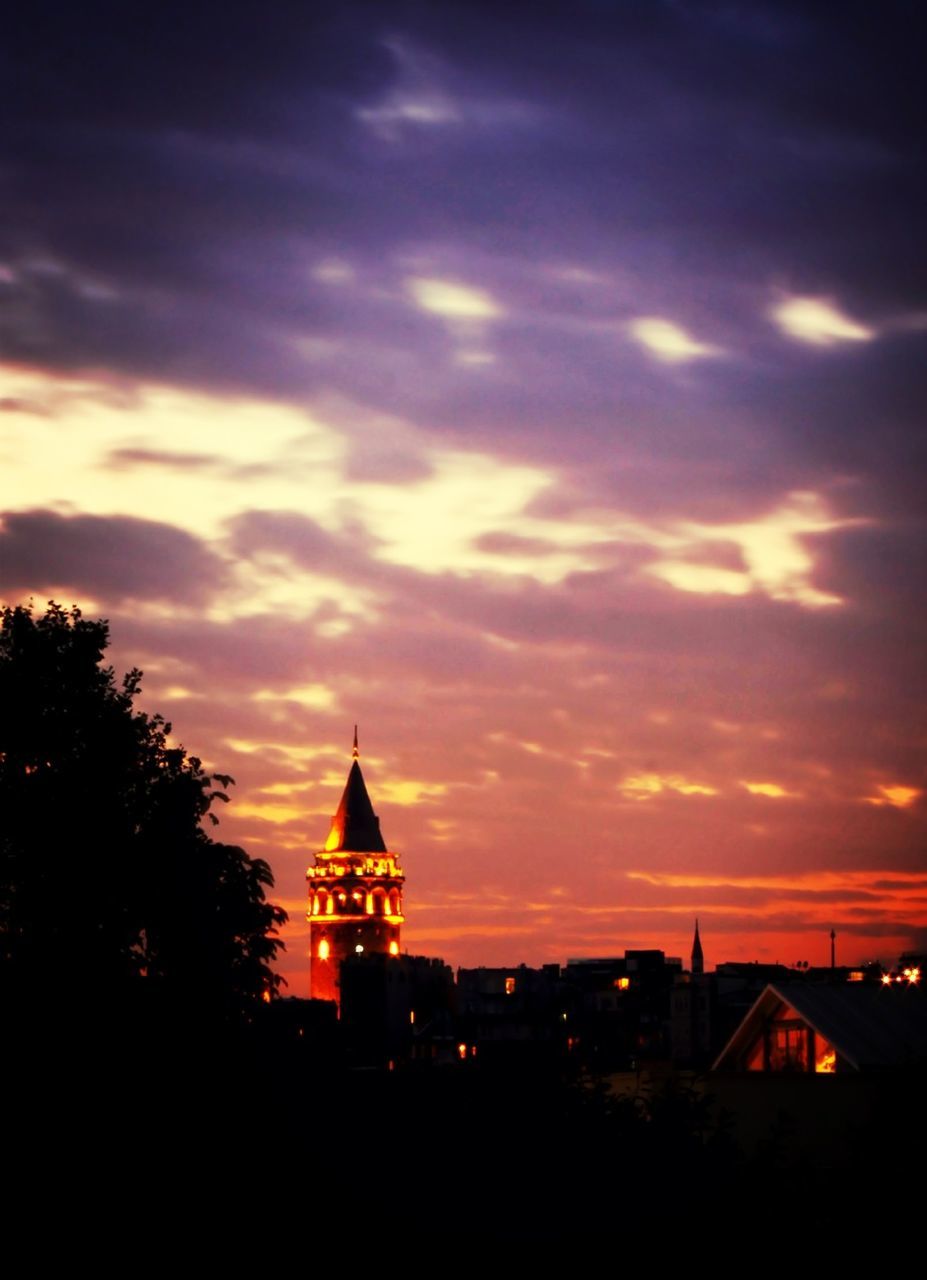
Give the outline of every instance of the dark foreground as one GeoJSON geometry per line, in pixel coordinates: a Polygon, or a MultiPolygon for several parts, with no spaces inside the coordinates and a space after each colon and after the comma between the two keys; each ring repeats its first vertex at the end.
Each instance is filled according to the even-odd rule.
{"type": "Polygon", "coordinates": [[[799,1218],[814,1248],[844,1249],[918,1234],[926,1114],[924,1080],[887,1080],[877,1118],[842,1131],[832,1153],[825,1144],[811,1152],[795,1136],[794,1118],[782,1114],[749,1152],[737,1144],[734,1125],[708,1092],[674,1080],[635,1096],[617,1098],[605,1085],[556,1064],[408,1068],[391,1072],[364,1071],[317,1059],[308,1047],[240,1040],[149,1042],[96,1038],[93,1043],[22,1043],[7,1050],[5,1166],[10,1224],[38,1221],[43,1251],[69,1247],[82,1257],[123,1258],[128,1269],[179,1248],[187,1262],[200,1249],[213,1261],[265,1254],[267,1261],[378,1254],[393,1261],[487,1257],[486,1250],[514,1248],[524,1258],[591,1257],[603,1248],[655,1260],[706,1248],[723,1253],[793,1231],[799,1218]]]}

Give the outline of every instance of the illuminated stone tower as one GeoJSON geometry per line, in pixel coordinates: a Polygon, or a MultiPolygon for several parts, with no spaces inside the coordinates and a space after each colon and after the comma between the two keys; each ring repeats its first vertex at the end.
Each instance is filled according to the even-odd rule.
{"type": "Polygon", "coordinates": [[[315,856],[315,865],[307,869],[311,957],[311,997],[340,1002],[340,967],[346,956],[370,952],[398,955],[402,914],[402,887],[404,880],[396,856],[386,849],[358,762],[357,730],[355,726],[351,769],[325,845],[315,856]]]}

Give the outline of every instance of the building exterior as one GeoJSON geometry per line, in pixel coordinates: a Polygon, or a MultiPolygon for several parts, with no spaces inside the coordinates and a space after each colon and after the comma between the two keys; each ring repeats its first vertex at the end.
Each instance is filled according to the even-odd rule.
{"type": "Polygon", "coordinates": [[[773,1074],[825,1074],[912,1069],[922,1071],[927,1062],[927,995],[910,979],[901,988],[857,981],[822,984],[767,985],[717,1059],[712,1070],[773,1074]]]}
{"type": "Polygon", "coordinates": [[[398,957],[400,949],[403,877],[396,854],[388,852],[361,773],[355,725],[352,761],[344,791],[324,846],[315,854],[315,864],[307,870],[310,932],[312,998],[341,1002],[341,967],[346,957],[374,953],[398,957]]]}
{"type": "Polygon", "coordinates": [[[570,1015],[571,1037],[582,1060],[596,1069],[610,1071],[633,1069],[640,1063],[669,1057],[670,1005],[674,981],[683,968],[681,958],[668,957],[660,950],[626,950],[623,957],[569,959],[562,972],[564,982],[571,997],[572,1011],[570,1015]]]}
{"type": "Polygon", "coordinates": [[[455,989],[452,969],[438,958],[368,951],[346,955],[340,969],[341,1024],[350,1061],[360,1067],[390,1068],[415,1062],[450,1063],[458,1060],[454,1021],[455,989]]]}
{"type": "Polygon", "coordinates": [[[491,1064],[520,1062],[528,1058],[541,1059],[555,1057],[570,1046],[569,993],[562,982],[560,967],[551,963],[537,969],[521,964],[507,968],[489,968],[457,969],[457,1005],[458,1059],[467,1060],[479,1056],[480,1061],[491,1064]]]}

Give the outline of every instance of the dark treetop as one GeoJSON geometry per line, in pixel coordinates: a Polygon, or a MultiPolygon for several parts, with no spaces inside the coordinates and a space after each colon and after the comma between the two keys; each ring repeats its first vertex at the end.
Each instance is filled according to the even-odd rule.
{"type": "Polygon", "coordinates": [[[270,966],[281,943],[275,935],[286,914],[264,898],[273,881],[268,863],[210,838],[201,825],[232,779],[206,775],[198,759],[169,744],[170,724],[133,709],[142,673],[131,670],[120,684],[101,658],[108,642],[108,625],[52,603],[40,618],[27,607],[5,608],[0,618],[0,983],[7,1008],[79,1009],[89,1022],[136,1018],[148,1012],[193,1013],[200,1024],[238,1021],[279,983],[270,966]]]}

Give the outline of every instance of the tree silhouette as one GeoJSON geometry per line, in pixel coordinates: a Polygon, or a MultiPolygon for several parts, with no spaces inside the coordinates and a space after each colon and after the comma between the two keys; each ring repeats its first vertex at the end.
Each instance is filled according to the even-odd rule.
{"type": "Polygon", "coordinates": [[[248,1020],[257,1002],[276,992],[280,981],[270,966],[281,944],[275,932],[287,915],[264,898],[273,881],[267,862],[249,858],[242,849],[213,841],[201,826],[216,801],[224,801],[231,778],[204,773],[200,760],[169,744],[170,724],[134,709],[142,672],[131,670],[120,683],[101,661],[109,640],[108,625],[51,603],[40,618],[27,606],[3,609],[0,621],[0,985],[9,1011],[40,1006],[81,1011],[80,1017],[95,1022],[181,1012],[209,1025],[248,1020]]]}

